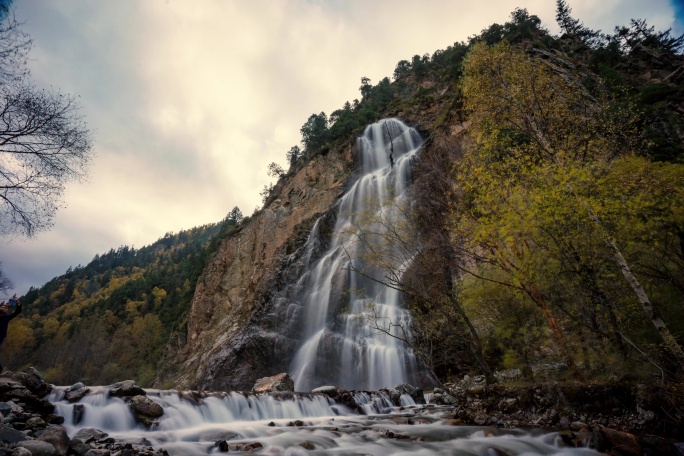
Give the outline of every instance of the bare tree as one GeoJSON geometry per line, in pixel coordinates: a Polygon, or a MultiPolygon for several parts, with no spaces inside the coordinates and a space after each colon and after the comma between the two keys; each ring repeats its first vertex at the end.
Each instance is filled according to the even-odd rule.
{"type": "Polygon", "coordinates": [[[5,11],[0,28],[0,234],[18,234],[31,237],[37,232],[50,228],[55,212],[63,204],[61,200],[66,182],[84,177],[91,158],[91,146],[90,133],[78,112],[79,107],[75,97],[57,92],[38,89],[33,86],[25,65],[27,55],[32,45],[30,38],[22,32],[11,11],[5,11]]]}

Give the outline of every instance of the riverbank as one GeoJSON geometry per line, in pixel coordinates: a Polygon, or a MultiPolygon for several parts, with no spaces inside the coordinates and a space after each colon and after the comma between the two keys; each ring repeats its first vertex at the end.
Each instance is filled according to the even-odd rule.
{"type": "Polygon", "coordinates": [[[284,450],[293,445],[299,451],[319,450],[319,454],[340,452],[342,443],[368,454],[392,454],[410,449],[437,455],[464,444],[464,449],[489,448],[496,454],[519,454],[508,446],[512,437],[529,452],[543,453],[552,449],[590,448],[613,455],[658,455],[681,456],[683,440],[681,413],[681,385],[664,387],[626,382],[600,383],[550,383],[524,386],[504,383],[486,385],[478,378],[463,380],[426,393],[409,386],[390,388],[376,392],[356,392],[327,386],[312,394],[281,392],[267,394],[145,391],[130,381],[104,387],[89,387],[78,384],[71,388],[60,388],[47,384],[35,368],[16,373],[7,372],[0,375],[0,454],[58,456],[205,454],[227,451],[237,453],[284,450]],[[83,414],[104,413],[105,408],[113,415],[100,421],[102,429],[89,425],[83,414]]]}

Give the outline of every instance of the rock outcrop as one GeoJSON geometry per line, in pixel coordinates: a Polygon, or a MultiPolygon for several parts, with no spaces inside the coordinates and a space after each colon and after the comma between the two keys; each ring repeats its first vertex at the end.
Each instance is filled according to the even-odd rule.
{"type": "Polygon", "coordinates": [[[176,362],[180,367],[180,376],[170,379],[180,388],[230,390],[250,390],[256,379],[278,371],[287,371],[295,343],[283,326],[282,311],[272,299],[272,294],[290,280],[287,267],[296,268],[297,251],[304,243],[316,219],[327,212],[343,191],[353,165],[352,146],[348,146],[317,156],[296,174],[281,179],[273,193],[277,197],[268,203],[265,208],[245,223],[241,231],[224,242],[198,282],[187,324],[187,342],[176,352],[176,362]]]}

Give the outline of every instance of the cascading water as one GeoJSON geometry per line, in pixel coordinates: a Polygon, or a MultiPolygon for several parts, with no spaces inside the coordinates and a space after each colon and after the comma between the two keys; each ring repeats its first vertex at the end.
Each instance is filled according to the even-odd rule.
{"type": "MultiPolygon", "coordinates": [[[[395,119],[386,119],[367,127],[357,146],[360,156],[361,176],[338,202],[336,219],[329,248],[318,260],[307,266],[301,280],[304,326],[302,343],[290,367],[297,391],[306,391],[324,384],[332,384],[352,389],[372,390],[403,383],[415,383],[417,378],[415,355],[397,336],[399,329],[410,327],[410,314],[403,308],[401,292],[383,283],[385,271],[365,261],[369,252],[384,251],[386,266],[398,271],[409,258],[402,257],[385,235],[388,229],[401,229],[400,223],[394,224],[394,211],[400,211],[407,203],[407,189],[410,183],[413,160],[423,142],[416,130],[395,119]],[[388,329],[391,322],[393,334],[378,330],[378,326],[388,329]]],[[[309,259],[318,239],[319,220],[312,231],[306,246],[305,260],[309,259]]]]}
{"type": "Polygon", "coordinates": [[[93,387],[90,393],[76,403],[70,402],[65,397],[66,387],[55,387],[48,399],[56,405],[56,412],[65,418],[64,427],[71,438],[89,442],[93,447],[112,449],[112,454],[152,454],[153,449],[164,449],[153,454],[184,455],[209,455],[228,451],[239,454],[251,453],[294,456],[307,454],[334,455],[364,454],[376,456],[395,455],[518,455],[542,455],[593,456],[601,454],[587,448],[562,448],[562,440],[557,432],[530,434],[522,430],[453,425],[454,407],[434,405],[417,405],[409,395],[399,397],[400,408],[385,392],[355,392],[353,397],[358,413],[323,394],[275,393],[270,394],[212,393],[148,390],[146,396],[163,408],[163,415],[150,428],[136,421],[126,398],[112,397],[106,387],[93,387]],[[113,451],[125,445],[131,445],[130,450],[113,451]]]}

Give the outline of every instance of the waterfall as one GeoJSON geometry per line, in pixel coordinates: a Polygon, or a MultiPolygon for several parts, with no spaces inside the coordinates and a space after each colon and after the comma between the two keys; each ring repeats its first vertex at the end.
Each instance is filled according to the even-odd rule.
{"type": "Polygon", "coordinates": [[[393,242],[388,235],[390,230],[401,230],[402,225],[397,216],[407,207],[407,190],[410,183],[413,161],[423,142],[416,130],[395,119],[386,119],[367,127],[357,144],[360,164],[360,176],[337,203],[335,224],[328,249],[311,263],[311,252],[320,235],[317,221],[305,247],[306,269],[300,281],[303,325],[302,342],[289,368],[297,391],[308,391],[318,386],[330,384],[356,390],[373,390],[402,383],[415,383],[417,375],[415,355],[397,336],[410,327],[410,315],[403,306],[401,292],[385,285],[387,270],[402,271],[410,261],[410,255],[393,242]],[[380,250],[385,267],[380,269],[369,257],[380,250]],[[379,331],[378,326],[390,331],[379,331]]]}

